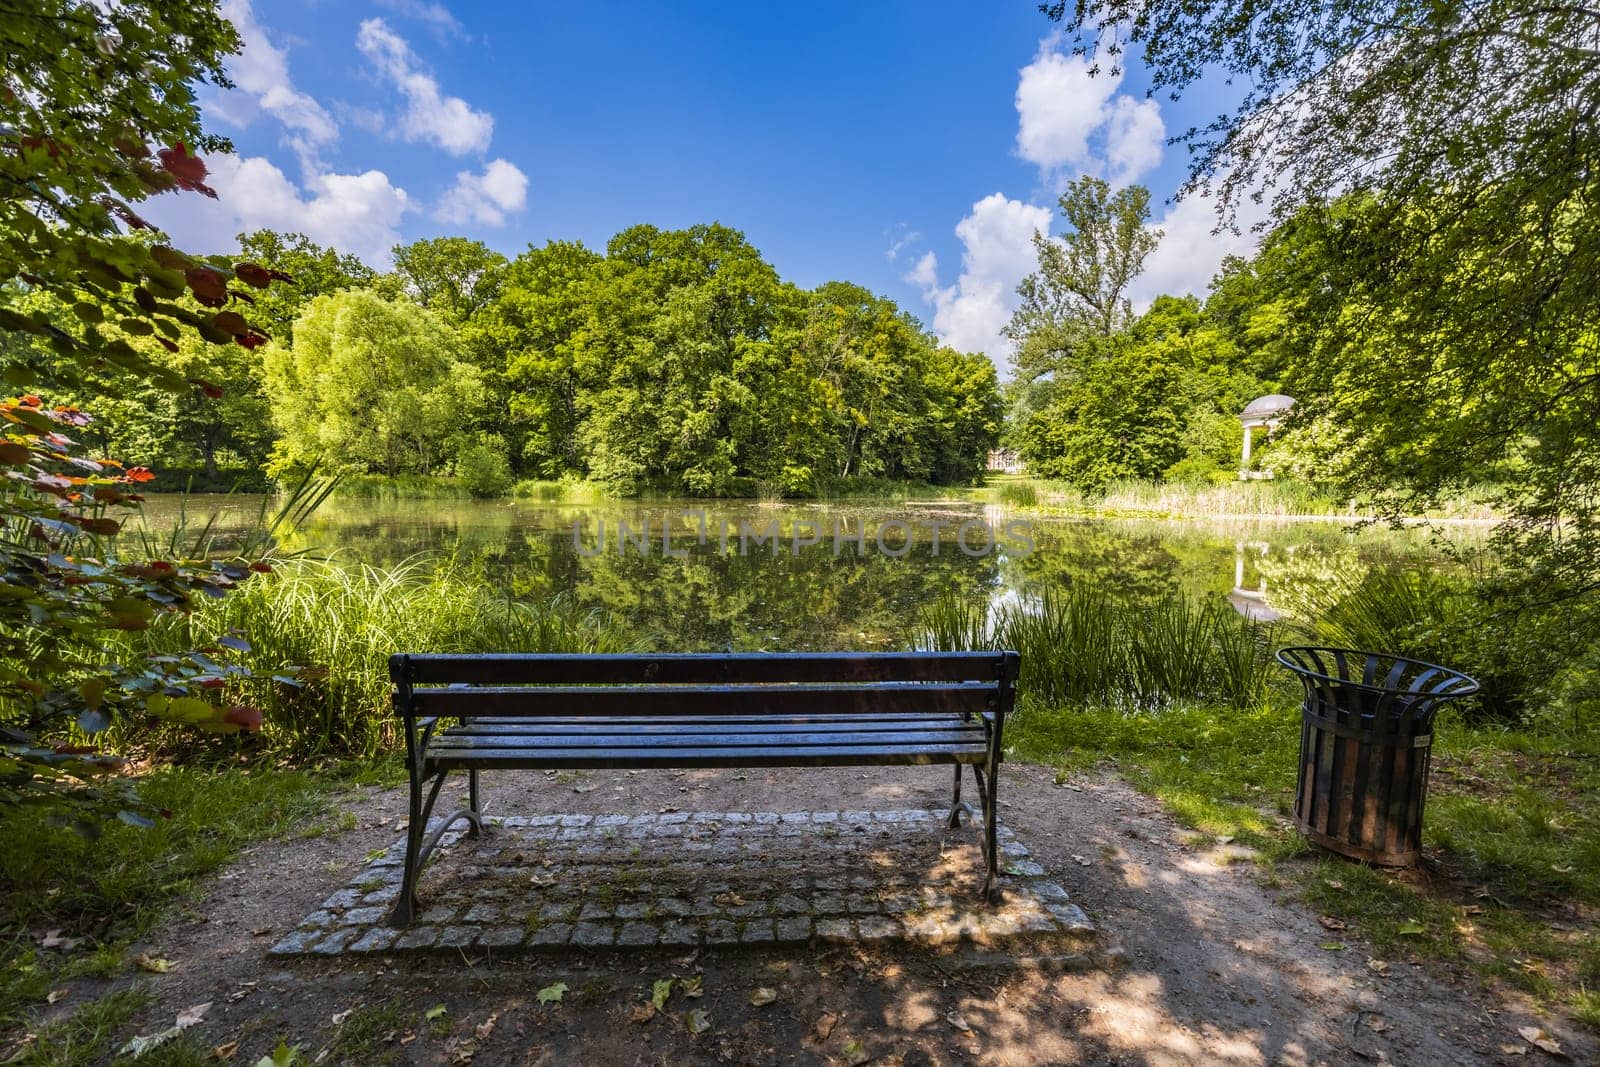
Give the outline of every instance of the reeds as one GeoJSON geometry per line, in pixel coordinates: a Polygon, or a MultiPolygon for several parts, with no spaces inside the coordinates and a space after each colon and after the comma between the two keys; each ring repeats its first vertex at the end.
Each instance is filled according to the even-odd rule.
{"type": "Polygon", "coordinates": [[[257,576],[223,599],[206,602],[189,617],[174,617],[141,637],[154,652],[201,646],[232,630],[251,645],[242,658],[253,674],[230,696],[265,712],[264,740],[273,747],[301,754],[373,755],[388,748],[395,738],[386,659],[396,652],[577,652],[626,650],[630,642],[600,614],[585,611],[560,598],[536,604],[512,600],[485,579],[451,564],[414,560],[388,569],[298,558],[277,564],[273,573],[257,576]]]}
{"type": "Polygon", "coordinates": [[[1178,595],[1136,604],[1120,602],[1093,588],[1070,587],[1051,590],[1035,600],[992,610],[947,595],[934,603],[921,616],[917,644],[934,649],[1009,648],[1022,654],[1020,690],[1030,702],[1054,706],[1102,705],[1132,710],[1154,710],[1177,703],[1210,702],[1241,708],[1257,707],[1267,696],[1276,675],[1271,662],[1274,627],[1239,617],[1223,600],[1197,600],[1178,595]]]}

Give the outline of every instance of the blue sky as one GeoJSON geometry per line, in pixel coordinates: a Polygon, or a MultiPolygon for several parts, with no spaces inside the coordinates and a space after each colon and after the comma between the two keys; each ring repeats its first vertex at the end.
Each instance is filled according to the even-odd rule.
{"type": "Polygon", "coordinates": [[[598,248],[617,230],[640,221],[671,228],[713,220],[741,229],[785,277],[805,286],[846,278],[893,297],[957,347],[1006,358],[998,332],[1014,302],[1012,289],[1033,263],[1029,234],[1052,223],[1053,200],[1064,182],[1084,171],[1150,186],[1166,236],[1135,296],[1144,301],[1158,291],[1201,291],[1224,252],[1247,249],[1248,238],[1210,235],[1214,214],[1201,199],[1167,204],[1187,170],[1182,149],[1164,147],[1164,136],[1218,110],[1217,92],[1203,88],[1178,104],[1145,100],[1146,76],[1136,65],[1121,81],[1090,77],[1030,0],[996,4],[897,2],[789,4],[513,4],[452,0],[223,0],[247,45],[229,66],[238,88],[201,95],[209,127],[234,139],[237,157],[211,160],[219,204],[159,204],[152,212],[185,248],[225,251],[240,228],[298,229],[383,267],[394,242],[460,232],[512,255],[553,238],[576,238],[598,248]]]}

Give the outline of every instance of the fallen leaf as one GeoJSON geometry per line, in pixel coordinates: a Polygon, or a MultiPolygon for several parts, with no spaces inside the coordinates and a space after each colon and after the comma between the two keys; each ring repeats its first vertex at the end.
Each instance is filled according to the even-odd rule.
{"type": "Polygon", "coordinates": [[[686,1025],[690,1033],[696,1035],[703,1033],[710,1028],[709,1018],[705,1010],[696,1008],[686,1014],[686,1025]]]}
{"type": "Polygon", "coordinates": [[[692,999],[699,998],[702,994],[702,978],[698,976],[681,979],[681,990],[684,996],[692,999]]]}
{"type": "Polygon", "coordinates": [[[475,1038],[480,1041],[485,1040],[491,1035],[496,1025],[498,1018],[498,1013],[491,1013],[484,1022],[475,1027],[474,1032],[475,1038]]]}
{"type": "Polygon", "coordinates": [[[235,1040],[215,1046],[211,1051],[211,1055],[215,1059],[226,1061],[230,1059],[237,1053],[239,1046],[239,1041],[235,1040]]]}
{"type": "Polygon", "coordinates": [[[54,929],[46,932],[40,943],[42,947],[49,949],[57,949],[64,952],[70,951],[82,942],[82,938],[63,937],[59,929],[54,929]]]}
{"type": "Polygon", "coordinates": [[[1322,942],[1320,946],[1323,950],[1330,951],[1341,951],[1346,947],[1342,942],[1332,941],[1322,942]]]}
{"type": "Polygon", "coordinates": [[[71,991],[67,988],[60,988],[50,991],[47,995],[47,1004],[54,1004],[68,996],[71,991]]]}
{"type": "Polygon", "coordinates": [[[1336,890],[1343,890],[1345,887],[1342,881],[1331,879],[1324,881],[1324,885],[1328,888],[1336,890]]]}
{"type": "Polygon", "coordinates": [[[658,1012],[657,1006],[650,1002],[641,1002],[634,1007],[630,1017],[632,1022],[643,1024],[652,1020],[658,1012]]]}
{"type": "Polygon", "coordinates": [[[1366,967],[1371,971],[1381,976],[1387,977],[1390,965],[1387,961],[1369,958],[1366,962],[1366,967]]]}
{"type": "Polygon", "coordinates": [[[1397,927],[1397,933],[1402,936],[1418,936],[1423,935],[1426,931],[1423,925],[1415,921],[1406,921],[1397,927]]]}
{"type": "Polygon", "coordinates": [[[162,1031],[146,1035],[135,1036],[126,1042],[119,1050],[119,1055],[137,1058],[180,1035],[181,1028],[174,1026],[162,1031]]]}
{"type": "Polygon", "coordinates": [[[842,1054],[846,1062],[853,1067],[857,1067],[868,1062],[872,1059],[872,1055],[867,1051],[859,1040],[853,1040],[844,1046],[842,1054]]]}
{"type": "Polygon", "coordinates": [[[814,1022],[812,1026],[812,1033],[818,1042],[826,1041],[834,1029],[838,1021],[838,1016],[830,1012],[824,1012],[814,1022]]]}
{"type": "Polygon", "coordinates": [[[972,1027],[968,1021],[956,1010],[952,1010],[945,1015],[947,1022],[955,1029],[965,1033],[972,1033],[972,1027]]]}
{"type": "Polygon", "coordinates": [[[1326,929],[1334,931],[1341,931],[1347,929],[1348,925],[1346,922],[1335,917],[1325,915],[1319,917],[1318,922],[1326,929]]]}
{"type": "Polygon", "coordinates": [[[267,936],[273,931],[273,927],[269,926],[254,928],[249,931],[251,936],[258,937],[267,936]]]}
{"type": "Polygon", "coordinates": [[[336,1026],[341,1025],[353,1014],[354,1008],[335,1013],[331,1017],[332,1024],[336,1026]]]}
{"type": "Polygon", "coordinates": [[[424,1014],[424,1021],[431,1022],[446,1015],[448,1010],[446,1005],[441,1003],[427,1010],[424,1014]]]}
{"type": "Polygon", "coordinates": [[[1089,866],[1093,863],[1091,860],[1083,856],[1074,853],[1071,857],[1073,861],[1083,866],[1089,866]]]}
{"type": "Polygon", "coordinates": [[[1515,1045],[1507,1043],[1503,1043],[1498,1047],[1500,1053],[1507,1056],[1525,1056],[1527,1053],[1527,1045],[1515,1045]]]}
{"type": "Polygon", "coordinates": [[[1375,1016],[1368,1019],[1367,1022],[1368,1028],[1377,1033],[1381,1033],[1385,1032],[1390,1028],[1390,1024],[1381,1016],[1375,1016]]]}
{"type": "Polygon", "coordinates": [[[582,794],[593,791],[598,787],[592,784],[586,784],[573,787],[573,792],[582,794]]]}
{"type": "Polygon", "coordinates": [[[1553,1056],[1561,1058],[1567,1058],[1559,1042],[1540,1027],[1523,1027],[1518,1030],[1519,1035],[1530,1044],[1553,1056]]]}
{"type": "Polygon", "coordinates": [[[451,1063],[469,1063],[478,1049],[475,1041],[470,1039],[457,1044],[452,1051],[451,1058],[451,1063]]]}
{"type": "Polygon", "coordinates": [[[759,987],[750,994],[748,1000],[751,1005],[759,1007],[773,1003],[777,998],[777,993],[775,989],[768,987],[759,987]]]}
{"type": "Polygon", "coordinates": [[[556,982],[539,990],[536,998],[538,1003],[543,1004],[561,1002],[568,987],[565,982],[556,982]]]}
{"type": "Polygon", "coordinates": [[[669,999],[674,985],[674,980],[669,978],[655,981],[652,988],[651,1003],[656,1010],[662,1010],[669,999]]]}
{"type": "Polygon", "coordinates": [[[136,956],[133,961],[136,966],[147,972],[163,974],[168,973],[174,968],[171,961],[163,958],[155,957],[143,953],[136,956]]]}
{"type": "Polygon", "coordinates": [[[178,1013],[175,1022],[176,1027],[180,1029],[187,1029],[199,1023],[212,1006],[212,1002],[205,1002],[187,1008],[178,1013]]]}

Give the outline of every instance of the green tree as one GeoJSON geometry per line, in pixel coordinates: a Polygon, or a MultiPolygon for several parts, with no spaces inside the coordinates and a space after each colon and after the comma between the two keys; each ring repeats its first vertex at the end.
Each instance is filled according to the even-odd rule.
{"type": "Polygon", "coordinates": [[[1191,189],[1212,184],[1231,208],[1250,190],[1263,191],[1324,255],[1319,286],[1302,288],[1297,328],[1309,337],[1307,360],[1289,375],[1299,423],[1337,427],[1333,472],[1344,492],[1370,494],[1391,517],[1414,511],[1487,471],[1507,471],[1497,502],[1510,517],[1498,532],[1504,557],[1517,560],[1531,595],[1541,600],[1600,590],[1600,356],[1600,176],[1600,9],[1571,2],[1531,4],[1510,0],[1394,4],[1369,0],[1269,0],[1245,6],[1214,0],[1079,0],[1046,9],[1080,33],[1080,48],[1143,54],[1157,92],[1178,92],[1219,67],[1246,87],[1237,108],[1185,136],[1192,151],[1191,189]]]}
{"type": "Polygon", "coordinates": [[[274,452],[271,469],[280,474],[323,461],[336,468],[385,474],[442,472],[462,444],[462,429],[468,413],[482,406],[488,398],[476,368],[462,360],[452,331],[434,315],[405,299],[387,300],[371,291],[352,289],[314,298],[294,325],[294,348],[271,345],[266,354],[266,384],[281,437],[274,452]]]}
{"type": "MultiPolygon", "coordinates": [[[[193,332],[210,343],[258,346],[266,337],[229,304],[269,285],[274,275],[259,264],[193,257],[126,231],[151,229],[133,206],[151,194],[179,189],[213,196],[196,150],[224,150],[227,143],[203,134],[192,88],[203,81],[226,87],[222,58],[239,47],[238,36],[210,2],[180,5],[130,0],[112,5],[53,0],[0,0],[0,376],[22,389],[45,379],[69,392],[98,375],[124,393],[149,382],[178,393],[195,387],[179,368],[154,361],[128,338],[149,338],[170,354],[193,332]]],[[[87,413],[29,394],[0,404],[0,631],[0,803],[94,804],[106,794],[78,787],[116,764],[81,744],[119,717],[145,713],[227,731],[260,724],[259,712],[220,706],[198,694],[227,680],[227,666],[199,653],[140,662],[110,651],[113,631],[145,629],[161,614],[185,611],[201,593],[219,594],[249,575],[242,563],[119,560],[104,538],[116,533],[150,473],[86,455],[72,435],[93,421],[87,413]]]]}
{"type": "Polygon", "coordinates": [[[508,263],[506,257],[490,249],[480,241],[459,237],[440,237],[421,240],[393,247],[394,268],[405,293],[421,306],[428,309],[450,324],[461,326],[498,298],[508,263]]]}
{"type": "Polygon", "coordinates": [[[1108,182],[1085,175],[1072,183],[1059,199],[1059,209],[1069,228],[1060,237],[1036,232],[1033,239],[1039,269],[1025,278],[1017,289],[1022,301],[1004,331],[1017,347],[1014,360],[1018,379],[1026,383],[1069,376],[1082,353],[1098,351],[1095,340],[1112,336],[1132,323],[1133,313],[1126,291],[1163,235],[1149,228],[1149,191],[1138,184],[1112,192],[1108,182]]]}
{"type": "Polygon", "coordinates": [[[254,317],[280,345],[292,345],[291,328],[305,306],[315,297],[345,289],[374,287],[378,279],[377,273],[353,255],[320,245],[298,232],[280,233],[266,228],[238,235],[241,254],[251,260],[284,273],[293,278],[293,286],[279,286],[255,296],[254,317]]]}

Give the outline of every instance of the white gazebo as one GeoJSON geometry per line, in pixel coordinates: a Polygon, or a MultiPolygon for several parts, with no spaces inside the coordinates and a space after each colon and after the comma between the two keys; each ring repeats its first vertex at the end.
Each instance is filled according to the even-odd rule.
{"type": "Polygon", "coordinates": [[[1269,436],[1296,402],[1293,398],[1283,394],[1269,394],[1257,398],[1249,403],[1240,415],[1240,420],[1243,427],[1243,438],[1240,479],[1272,478],[1271,470],[1255,471],[1250,468],[1254,430],[1261,427],[1269,436]]]}

